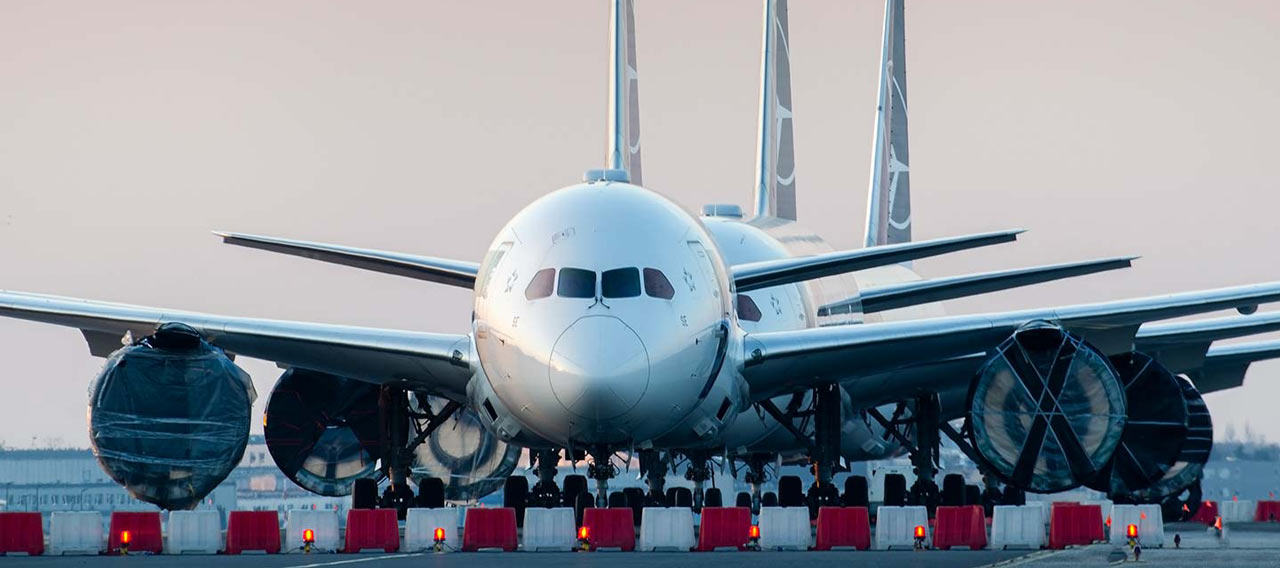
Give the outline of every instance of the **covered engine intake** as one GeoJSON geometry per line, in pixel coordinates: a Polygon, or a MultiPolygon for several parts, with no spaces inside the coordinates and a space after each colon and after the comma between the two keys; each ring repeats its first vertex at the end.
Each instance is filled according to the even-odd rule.
{"type": "Polygon", "coordinates": [[[269,453],[281,471],[298,485],[312,492],[328,496],[350,495],[355,479],[373,476],[377,471],[377,461],[381,454],[381,429],[378,385],[293,367],[281,376],[270,395],[264,416],[264,434],[269,453]]]}
{"type": "Polygon", "coordinates": [[[1055,326],[1043,323],[1026,326],[1013,334],[978,371],[969,391],[966,429],[986,468],[1008,484],[1028,491],[1046,493],[1067,490],[1092,480],[1111,458],[1125,427],[1126,405],[1124,390],[1108,357],[1079,338],[1055,326]]]}
{"type": "MultiPolygon", "coordinates": [[[[421,444],[414,449],[412,471],[415,478],[436,477],[444,482],[446,500],[470,500],[482,497],[499,489],[516,467],[522,451],[520,447],[507,444],[485,429],[478,415],[469,409],[461,409],[449,421],[438,428],[421,444]]],[[[413,395],[411,408],[420,412],[430,409],[430,414],[439,414],[446,402],[443,398],[413,395]]],[[[418,420],[420,429],[426,427],[426,420],[418,420]]]]}
{"type": "Polygon", "coordinates": [[[1127,418],[1120,444],[1109,463],[1088,486],[1111,495],[1125,495],[1150,486],[1163,477],[1178,457],[1188,433],[1188,414],[1187,405],[1179,379],[1151,356],[1135,351],[1110,357],[1126,390],[1127,418]]]}
{"type": "Polygon", "coordinates": [[[104,471],[135,497],[170,510],[193,508],[239,464],[247,444],[251,407],[256,395],[250,376],[231,361],[222,350],[206,342],[194,328],[177,322],[161,325],[154,334],[113,352],[92,384],[88,410],[90,438],[96,456],[104,471]]]}
{"type": "MultiPolygon", "coordinates": [[[[1178,495],[1188,488],[1197,487],[1212,449],[1213,435],[1213,428],[1211,416],[1202,396],[1189,380],[1181,377],[1177,379],[1187,410],[1187,427],[1186,434],[1173,463],[1160,478],[1145,488],[1137,490],[1126,496],[1116,496],[1127,500],[1144,503],[1156,503],[1178,495]]],[[[1199,497],[1189,500],[1194,503],[1198,503],[1199,497]]]]}

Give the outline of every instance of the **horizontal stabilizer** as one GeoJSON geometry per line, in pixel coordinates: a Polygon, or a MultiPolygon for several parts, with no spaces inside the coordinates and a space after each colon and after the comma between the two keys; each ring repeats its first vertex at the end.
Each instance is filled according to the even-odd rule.
{"type": "Polygon", "coordinates": [[[1209,393],[1236,387],[1243,386],[1245,373],[1251,363],[1263,360],[1280,358],[1280,341],[1273,340],[1218,346],[1209,349],[1202,368],[1187,373],[1200,393],[1209,393]]]}
{"type": "Polygon", "coordinates": [[[215,232],[225,243],[297,256],[374,271],[402,276],[470,289],[474,286],[479,267],[477,263],[328,244],[237,233],[215,232]]]}
{"type": "MultiPolygon", "coordinates": [[[[931,361],[960,357],[992,349],[1022,326],[1036,322],[1051,322],[1081,336],[1108,355],[1131,351],[1137,330],[1141,323],[1280,301],[1280,282],[1073,306],[857,325],[823,327],[749,334],[744,344],[746,367],[744,371],[754,400],[890,371],[931,361]]],[[[898,385],[887,385],[893,392],[880,393],[886,396],[910,396],[910,392],[898,392],[898,385]]]]}
{"type": "Polygon", "coordinates": [[[889,265],[969,249],[1014,241],[1023,229],[1004,231],[872,247],[807,256],[739,264],[732,267],[732,273],[738,293],[889,265]]]}
{"type": "Polygon", "coordinates": [[[1116,258],[1060,264],[899,283],[869,288],[860,291],[857,297],[821,306],[817,315],[824,316],[853,312],[857,310],[860,303],[862,313],[871,313],[970,296],[1100,272],[1130,267],[1135,257],[1116,258]]]}

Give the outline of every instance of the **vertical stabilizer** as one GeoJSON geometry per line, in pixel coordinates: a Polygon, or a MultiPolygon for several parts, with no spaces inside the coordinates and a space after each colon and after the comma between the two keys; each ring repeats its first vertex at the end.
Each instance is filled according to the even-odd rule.
{"type": "Polygon", "coordinates": [[[911,216],[908,161],[908,119],[904,23],[904,0],[887,0],[880,75],[865,241],[866,246],[886,245],[911,241],[911,216]]]}
{"type": "Polygon", "coordinates": [[[608,168],[628,171],[631,184],[642,185],[637,73],[634,28],[633,0],[612,0],[611,19],[609,126],[609,145],[608,168]]]}
{"type": "Polygon", "coordinates": [[[768,216],[790,220],[796,219],[794,147],[793,142],[791,87],[788,35],[787,0],[765,0],[765,14],[763,36],[760,115],[757,152],[755,213],[757,217],[768,216]]]}

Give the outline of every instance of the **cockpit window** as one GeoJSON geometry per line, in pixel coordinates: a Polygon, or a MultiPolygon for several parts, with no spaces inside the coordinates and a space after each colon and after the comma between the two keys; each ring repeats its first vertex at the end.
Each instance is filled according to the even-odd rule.
{"type": "Polygon", "coordinates": [[[532,300],[548,297],[552,294],[554,283],[554,269],[550,268],[545,268],[535,273],[525,291],[525,295],[527,299],[532,300]]]}
{"type": "Polygon", "coordinates": [[[762,313],[752,298],[745,294],[737,294],[737,312],[740,320],[755,322],[759,322],[762,318],[762,313]]]}
{"type": "Polygon", "coordinates": [[[604,298],[627,298],[640,296],[640,284],[639,269],[632,267],[604,271],[601,276],[601,290],[604,298]]]}
{"type": "Polygon", "coordinates": [[[571,298],[595,298],[596,278],[596,272],[574,268],[562,268],[560,272],[557,296],[571,298]]]}
{"type": "Polygon", "coordinates": [[[653,268],[645,268],[643,272],[645,293],[649,296],[669,300],[673,298],[674,294],[674,288],[663,272],[653,268]]]}

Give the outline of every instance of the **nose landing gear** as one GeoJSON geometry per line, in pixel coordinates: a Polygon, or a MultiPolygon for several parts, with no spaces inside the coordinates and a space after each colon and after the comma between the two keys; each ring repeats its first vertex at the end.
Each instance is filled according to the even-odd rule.
{"type": "Polygon", "coordinates": [[[617,476],[618,468],[611,463],[612,453],[606,448],[594,448],[590,453],[593,461],[588,466],[588,477],[596,481],[596,507],[605,508],[609,506],[608,498],[609,494],[608,481],[617,476]]]}
{"type": "Polygon", "coordinates": [[[528,502],[530,506],[547,508],[560,506],[562,498],[560,489],[557,487],[555,479],[558,471],[558,465],[560,458],[560,451],[556,449],[532,450],[531,455],[535,463],[538,479],[530,493],[528,502]]]}

